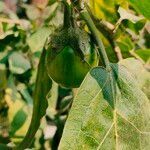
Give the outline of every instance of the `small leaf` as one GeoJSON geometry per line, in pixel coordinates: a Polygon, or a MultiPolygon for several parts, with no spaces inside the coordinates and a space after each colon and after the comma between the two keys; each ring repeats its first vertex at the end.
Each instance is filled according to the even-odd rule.
{"type": "Polygon", "coordinates": [[[141,58],[146,62],[148,62],[150,59],[150,49],[139,49],[134,51],[139,57],[140,55],[140,59],[141,58]]]}
{"type": "Polygon", "coordinates": [[[47,0],[33,0],[32,3],[37,7],[41,9],[44,9],[47,5],[49,1],[47,0]]]}
{"type": "Polygon", "coordinates": [[[127,150],[132,149],[137,149],[141,150],[146,149],[150,149],[150,110],[150,104],[146,96],[141,90],[136,82],[136,80],[132,74],[123,66],[119,64],[111,64],[112,70],[112,78],[109,77],[110,73],[103,68],[99,67],[92,69],[88,74],[80,87],[78,93],[75,98],[66,124],[64,130],[62,138],[59,146],[59,150],[66,150],[70,149],[73,150],[82,149],[105,150],[116,149],[120,150],[123,149],[127,150]],[[109,85],[114,79],[115,96],[112,96],[109,85]],[[114,107],[110,106],[110,102],[114,97],[114,107]]]}
{"type": "Polygon", "coordinates": [[[22,109],[18,110],[18,111],[14,117],[12,122],[11,123],[11,131],[10,132],[11,136],[13,136],[17,130],[18,130],[22,127],[25,122],[27,118],[27,114],[22,110],[24,109],[22,109]]]}
{"type": "Polygon", "coordinates": [[[52,28],[48,27],[50,28],[46,27],[43,27],[39,29],[34,33],[27,39],[27,42],[32,52],[41,51],[43,48],[47,38],[48,38],[48,37],[52,32],[52,28]]]}
{"type": "Polygon", "coordinates": [[[9,68],[12,73],[17,74],[23,74],[24,73],[31,68],[31,66],[29,60],[28,60],[21,55],[20,53],[15,52],[13,53],[9,56],[9,68]]]}
{"type": "Polygon", "coordinates": [[[143,17],[139,17],[134,15],[135,14],[132,14],[125,9],[121,7],[119,7],[118,11],[120,15],[120,19],[122,20],[126,20],[125,19],[132,21],[131,22],[135,23],[143,19],[143,17]]]}
{"type": "Polygon", "coordinates": [[[0,12],[2,12],[4,10],[5,6],[4,2],[0,1],[0,12]]]}
{"type": "Polygon", "coordinates": [[[63,111],[68,110],[68,109],[71,104],[73,97],[74,96],[70,95],[65,97],[61,100],[60,107],[60,109],[63,111]]]}
{"type": "Polygon", "coordinates": [[[55,3],[51,5],[46,7],[43,11],[42,18],[44,19],[48,19],[47,22],[49,20],[50,21],[55,15],[58,8],[58,3],[55,3]]]}
{"type": "Polygon", "coordinates": [[[116,42],[120,49],[123,56],[123,58],[127,58],[131,56],[130,52],[133,48],[134,50],[134,45],[129,37],[124,36],[120,36],[118,40],[117,38],[117,42],[116,42]]]}
{"type": "Polygon", "coordinates": [[[12,93],[11,91],[11,98],[14,102],[18,97],[18,93],[15,83],[15,79],[13,75],[14,74],[10,74],[7,80],[8,80],[7,83],[8,88],[11,89],[12,93]]]}
{"type": "Polygon", "coordinates": [[[32,95],[30,95],[28,90],[24,84],[19,84],[17,88],[20,93],[24,99],[25,99],[29,106],[30,104],[32,107],[33,101],[33,100],[31,96],[32,95]]]}
{"type": "Polygon", "coordinates": [[[111,0],[106,0],[108,1],[104,0],[91,0],[89,1],[90,5],[92,11],[95,16],[96,17],[100,19],[106,19],[107,17],[107,21],[114,22],[115,20],[116,18],[117,20],[117,16],[115,12],[115,1],[111,0]],[[112,16],[113,13],[113,18],[112,16]]]}
{"type": "Polygon", "coordinates": [[[5,97],[8,107],[9,107],[8,112],[8,117],[10,124],[10,133],[12,142],[20,142],[21,139],[14,136],[19,136],[24,137],[27,131],[29,124],[29,123],[31,119],[31,107],[25,106],[25,102],[18,97],[20,96],[16,97],[15,101],[12,100],[12,96],[11,95],[12,91],[9,89],[7,89],[6,92],[6,99],[5,97]],[[26,117],[24,117],[21,119],[18,118],[20,110],[21,112],[22,110],[24,114],[25,112],[26,117]],[[23,121],[24,120],[26,121],[23,121]],[[18,125],[15,125],[16,124],[18,125]]]}
{"type": "Polygon", "coordinates": [[[26,13],[29,19],[31,20],[35,20],[39,18],[41,14],[40,10],[36,7],[33,5],[29,5],[25,4],[22,6],[26,9],[26,13]]]}
{"type": "Polygon", "coordinates": [[[50,117],[54,117],[54,116],[56,113],[56,109],[58,97],[58,84],[54,82],[53,81],[51,89],[48,94],[47,97],[48,102],[47,115],[50,117]]]}
{"type": "Polygon", "coordinates": [[[150,4],[149,0],[128,0],[137,11],[143,15],[148,19],[150,19],[150,10],[149,7],[150,9],[150,4]]]}

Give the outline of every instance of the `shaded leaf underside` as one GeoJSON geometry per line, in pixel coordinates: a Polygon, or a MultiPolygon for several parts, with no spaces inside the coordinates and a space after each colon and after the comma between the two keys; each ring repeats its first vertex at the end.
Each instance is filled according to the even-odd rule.
{"type": "Polygon", "coordinates": [[[89,150],[100,150],[98,149],[107,150],[135,150],[150,150],[150,104],[146,96],[141,90],[138,85],[133,75],[123,66],[116,64],[112,64],[112,73],[108,73],[104,68],[99,67],[92,69],[90,73],[86,77],[79,90],[77,95],[74,100],[73,105],[68,118],[61,141],[59,148],[59,150],[65,150],[69,149],[76,150],[80,150],[84,149],[89,150]],[[113,85],[115,90],[111,90],[110,83],[112,80],[117,81],[113,85]],[[116,98],[112,101],[115,101],[114,108],[111,105],[112,98],[116,98]],[[113,96],[115,92],[115,97],[113,96]],[[110,80],[110,76],[112,77],[110,80]]]}

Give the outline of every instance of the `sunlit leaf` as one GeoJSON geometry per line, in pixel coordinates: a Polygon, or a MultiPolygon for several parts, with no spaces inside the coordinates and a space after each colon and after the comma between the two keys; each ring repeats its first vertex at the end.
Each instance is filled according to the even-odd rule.
{"type": "Polygon", "coordinates": [[[36,6],[41,9],[43,9],[47,6],[48,2],[48,0],[33,0],[32,3],[36,6]]]}
{"type": "Polygon", "coordinates": [[[27,131],[29,124],[29,123],[31,119],[31,109],[33,108],[26,106],[25,105],[25,104],[23,100],[19,99],[15,99],[15,101],[13,101],[11,96],[11,92],[8,88],[6,92],[7,94],[5,95],[5,99],[9,108],[8,113],[8,117],[10,124],[10,128],[9,133],[10,131],[10,136],[11,140],[17,142],[15,141],[19,141],[22,139],[20,138],[14,137],[16,136],[20,137],[18,136],[24,137],[27,131]]]}
{"type": "Polygon", "coordinates": [[[23,74],[24,73],[31,68],[31,66],[29,60],[23,57],[20,53],[15,52],[11,54],[9,58],[9,68],[12,73],[19,74],[23,74]]]}
{"type": "Polygon", "coordinates": [[[74,100],[67,122],[65,126],[62,138],[60,144],[59,149],[62,150],[73,149],[71,150],[84,149],[102,150],[119,149],[123,149],[127,150],[132,149],[137,149],[141,150],[145,149],[148,150],[150,147],[150,109],[150,104],[148,99],[139,87],[133,75],[123,66],[119,64],[112,64],[112,78],[109,78],[109,73],[104,69],[100,67],[94,68],[90,72],[86,77],[79,89],[78,93],[74,100]],[[116,82],[114,86],[116,92],[114,109],[109,103],[109,98],[112,98],[112,93],[108,87],[108,86],[113,78],[116,82]]]}
{"type": "Polygon", "coordinates": [[[27,114],[22,110],[24,109],[22,109],[18,110],[18,111],[15,115],[12,122],[11,123],[11,131],[10,132],[11,136],[13,136],[17,130],[18,130],[22,127],[25,122],[27,118],[27,114]]]}
{"type": "Polygon", "coordinates": [[[46,7],[44,10],[43,15],[42,13],[42,18],[47,19],[50,21],[53,17],[55,17],[56,12],[58,7],[58,3],[55,3],[51,5],[46,7]]]}
{"type": "Polygon", "coordinates": [[[29,19],[31,20],[35,20],[39,18],[41,14],[39,9],[33,5],[29,5],[25,4],[22,6],[26,9],[26,13],[29,19]]]}
{"type": "Polygon", "coordinates": [[[136,10],[147,18],[150,19],[150,10],[149,7],[150,9],[150,4],[149,0],[128,0],[136,10]]]}
{"type": "Polygon", "coordinates": [[[5,7],[5,6],[4,2],[0,1],[0,12],[2,12],[5,7]]]}
{"type": "Polygon", "coordinates": [[[115,13],[115,1],[113,0],[106,0],[108,1],[104,0],[90,0],[89,3],[90,1],[90,6],[92,11],[97,18],[102,19],[106,19],[106,17],[108,21],[114,22],[117,17],[117,15],[115,13]],[[113,13],[113,18],[112,16],[113,13]]]}
{"type": "Polygon", "coordinates": [[[37,30],[37,31],[30,36],[27,40],[27,42],[32,52],[40,51],[42,50],[44,45],[46,41],[46,40],[51,33],[53,29],[52,28],[44,27],[37,30]]]}
{"type": "Polygon", "coordinates": [[[131,56],[130,52],[133,48],[134,50],[134,43],[132,43],[131,39],[128,37],[124,35],[121,35],[117,40],[116,42],[120,49],[123,56],[123,58],[127,58],[131,56]]]}
{"type": "Polygon", "coordinates": [[[139,82],[139,86],[142,86],[143,85],[143,81],[146,79],[150,78],[149,73],[144,67],[144,65],[140,60],[133,58],[126,58],[128,59],[124,59],[119,62],[119,63],[127,68],[132,74],[132,76],[133,74],[136,80],[138,84],[139,82]]]}
{"type": "Polygon", "coordinates": [[[20,93],[25,100],[29,105],[32,105],[33,104],[33,100],[28,90],[24,84],[20,84],[20,86],[19,84],[17,88],[20,93]]]}
{"type": "Polygon", "coordinates": [[[58,84],[54,82],[53,81],[51,89],[48,94],[47,96],[48,102],[47,115],[51,117],[53,117],[54,114],[55,116],[56,112],[56,108],[58,97],[58,84]]]}
{"type": "Polygon", "coordinates": [[[142,64],[140,60],[133,58],[127,58],[129,59],[125,59],[121,61],[120,60],[120,64],[126,67],[132,74],[132,76],[133,74],[135,78],[137,83],[138,83],[139,86],[147,96],[150,100],[150,92],[149,94],[150,88],[150,72],[149,72],[145,69],[144,64],[142,64]]]}
{"type": "Polygon", "coordinates": [[[125,9],[121,7],[119,7],[118,11],[120,15],[120,20],[122,20],[127,19],[134,23],[135,23],[143,19],[143,17],[136,16],[133,14],[132,14],[125,9]]]}
{"type": "Polygon", "coordinates": [[[140,55],[140,59],[141,58],[146,62],[150,60],[150,49],[139,49],[135,51],[134,51],[139,57],[140,55]]]}

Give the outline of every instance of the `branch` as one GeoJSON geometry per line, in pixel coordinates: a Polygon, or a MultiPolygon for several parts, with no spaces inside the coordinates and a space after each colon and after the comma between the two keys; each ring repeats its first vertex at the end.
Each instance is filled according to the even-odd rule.
{"type": "Polygon", "coordinates": [[[79,12],[81,13],[80,14],[81,16],[88,26],[94,37],[96,42],[97,42],[98,47],[99,47],[98,49],[103,63],[106,68],[106,69],[110,70],[111,69],[110,66],[109,60],[106,53],[105,48],[100,38],[99,39],[99,34],[97,29],[95,25],[88,12],[89,11],[83,10],[79,12]]]}

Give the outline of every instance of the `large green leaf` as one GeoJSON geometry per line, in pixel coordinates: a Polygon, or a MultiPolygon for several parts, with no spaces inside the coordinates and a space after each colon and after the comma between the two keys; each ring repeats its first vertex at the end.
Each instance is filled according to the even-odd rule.
{"type": "Polygon", "coordinates": [[[150,150],[150,104],[147,97],[141,90],[134,77],[127,68],[119,64],[112,64],[112,73],[107,72],[104,68],[98,67],[91,70],[88,74],[80,87],[77,95],[74,100],[68,119],[65,126],[62,138],[60,144],[59,149],[62,150],[69,150],[67,149],[76,150],[112,150],[116,149],[117,150],[150,150]],[[110,82],[114,82],[113,86],[114,90],[113,93],[110,87],[110,82]],[[114,106],[113,108],[110,102],[112,99],[114,102],[114,106]],[[113,95],[115,91],[115,97],[113,95]]]}
{"type": "Polygon", "coordinates": [[[131,4],[132,4],[135,9],[147,18],[150,19],[150,8],[149,10],[150,6],[150,1],[148,0],[129,0],[131,4]]]}

